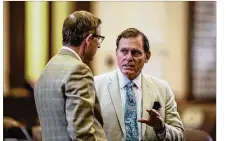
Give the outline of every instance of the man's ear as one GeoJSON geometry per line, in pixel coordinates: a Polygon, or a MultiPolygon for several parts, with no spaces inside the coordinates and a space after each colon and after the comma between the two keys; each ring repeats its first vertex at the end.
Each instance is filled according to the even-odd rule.
{"type": "Polygon", "coordinates": [[[85,38],[85,42],[87,46],[90,44],[90,41],[92,37],[92,34],[90,34],[85,38]]]}
{"type": "Polygon", "coordinates": [[[151,56],[151,52],[150,51],[145,54],[146,56],[145,63],[147,63],[151,56]]]}

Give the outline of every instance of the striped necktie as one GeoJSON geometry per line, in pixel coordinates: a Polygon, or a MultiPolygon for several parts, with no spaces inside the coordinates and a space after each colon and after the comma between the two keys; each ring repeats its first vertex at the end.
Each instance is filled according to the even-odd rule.
{"type": "Polygon", "coordinates": [[[125,122],[126,132],[126,141],[138,141],[139,139],[138,125],[137,120],[137,110],[136,99],[135,94],[133,90],[134,83],[131,81],[125,86],[126,92],[126,97],[124,118],[125,122]]]}

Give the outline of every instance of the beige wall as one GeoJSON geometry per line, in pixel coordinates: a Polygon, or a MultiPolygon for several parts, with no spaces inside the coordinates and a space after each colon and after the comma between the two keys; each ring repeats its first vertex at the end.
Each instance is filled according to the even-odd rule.
{"type": "Polygon", "coordinates": [[[168,12],[167,18],[167,22],[168,26],[166,35],[167,37],[166,47],[168,54],[168,56],[165,60],[164,79],[166,79],[169,83],[177,95],[177,98],[182,98],[186,96],[187,92],[187,85],[188,73],[187,62],[188,54],[187,50],[188,46],[188,15],[188,2],[168,2],[167,5],[168,12]]]}
{"type": "Polygon", "coordinates": [[[113,67],[107,67],[106,62],[107,57],[111,56],[115,59],[115,41],[119,33],[125,29],[131,27],[135,27],[139,29],[145,33],[149,39],[152,53],[152,56],[150,60],[145,66],[143,70],[144,72],[165,80],[169,82],[170,85],[175,93],[177,99],[184,99],[187,89],[186,67],[187,51],[186,53],[187,45],[187,2],[92,2],[91,5],[93,13],[102,19],[102,34],[106,37],[100,49],[98,50],[93,62],[94,76],[102,73],[107,72],[116,68],[116,61],[113,67]]]}

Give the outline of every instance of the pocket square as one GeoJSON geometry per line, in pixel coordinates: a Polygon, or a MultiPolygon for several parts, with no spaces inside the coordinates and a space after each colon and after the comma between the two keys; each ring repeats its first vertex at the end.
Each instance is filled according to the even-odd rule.
{"type": "Polygon", "coordinates": [[[155,103],[154,101],[154,104],[152,108],[153,109],[158,110],[160,107],[161,109],[161,107],[160,103],[156,101],[155,103]]]}

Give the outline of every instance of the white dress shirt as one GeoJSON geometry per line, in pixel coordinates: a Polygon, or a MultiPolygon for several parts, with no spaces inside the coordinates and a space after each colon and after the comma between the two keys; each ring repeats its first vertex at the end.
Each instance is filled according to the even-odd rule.
{"type": "MultiPolygon", "coordinates": [[[[141,73],[132,81],[136,84],[136,88],[134,85],[133,90],[135,94],[137,106],[137,119],[140,119],[141,117],[141,105],[142,95],[141,78],[141,73]]],[[[130,80],[119,70],[121,69],[116,70],[118,71],[119,84],[120,88],[121,99],[122,101],[123,112],[124,114],[125,105],[126,93],[125,86],[130,80]]],[[[141,133],[141,123],[138,122],[139,138],[140,141],[142,136],[141,133]]]]}
{"type": "Polygon", "coordinates": [[[72,49],[68,47],[64,46],[61,48],[69,51],[70,51],[75,54],[76,57],[81,61],[82,61],[81,57],[72,49]]]}

